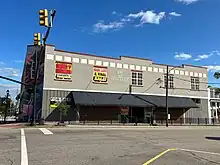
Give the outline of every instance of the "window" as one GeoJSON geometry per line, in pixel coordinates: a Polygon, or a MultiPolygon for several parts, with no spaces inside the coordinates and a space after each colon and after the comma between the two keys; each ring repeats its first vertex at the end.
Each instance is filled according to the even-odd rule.
{"type": "Polygon", "coordinates": [[[197,77],[191,77],[191,90],[199,90],[199,78],[197,77]]]}
{"type": "MultiPolygon", "coordinates": [[[[168,88],[174,88],[174,77],[171,73],[168,77],[168,88]]],[[[165,73],[164,78],[164,85],[165,89],[167,86],[166,81],[167,83],[167,77],[165,73]]]]}
{"type": "Polygon", "coordinates": [[[213,107],[215,107],[215,105],[216,107],[215,102],[210,102],[210,106],[213,107]]]}
{"type": "Polygon", "coordinates": [[[137,86],[143,86],[143,72],[132,72],[132,85],[137,86]]]}
{"type": "Polygon", "coordinates": [[[201,100],[199,99],[194,98],[192,99],[195,103],[200,104],[201,102],[201,100]]]}

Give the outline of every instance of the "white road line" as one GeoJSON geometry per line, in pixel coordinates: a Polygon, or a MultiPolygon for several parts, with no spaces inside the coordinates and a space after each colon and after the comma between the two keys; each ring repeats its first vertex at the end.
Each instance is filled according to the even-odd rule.
{"type": "Polygon", "coordinates": [[[26,141],[24,129],[21,129],[21,165],[28,165],[28,159],[27,150],[26,141]]]}
{"type": "Polygon", "coordinates": [[[52,135],[53,133],[47,129],[45,128],[38,128],[46,135],[52,135]]]}
{"type": "Polygon", "coordinates": [[[177,148],[177,150],[180,150],[188,152],[193,152],[206,154],[217,155],[219,155],[220,157],[220,153],[210,152],[206,151],[194,150],[187,149],[177,148]]]}

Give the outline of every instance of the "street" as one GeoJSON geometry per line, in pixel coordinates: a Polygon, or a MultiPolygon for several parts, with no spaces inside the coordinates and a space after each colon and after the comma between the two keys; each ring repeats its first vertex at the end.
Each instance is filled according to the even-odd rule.
{"type": "Polygon", "coordinates": [[[151,128],[104,128],[99,127],[95,128],[23,128],[0,128],[0,165],[58,165],[62,164],[67,165],[113,165],[117,164],[124,165],[145,165],[149,164],[156,165],[173,165],[178,164],[183,165],[187,164],[191,165],[200,164],[220,164],[220,153],[219,146],[220,128],[216,127],[189,127],[151,128]]]}

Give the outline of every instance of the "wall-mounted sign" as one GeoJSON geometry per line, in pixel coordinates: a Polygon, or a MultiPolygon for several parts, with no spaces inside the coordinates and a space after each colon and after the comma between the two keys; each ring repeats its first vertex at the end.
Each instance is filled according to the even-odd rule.
{"type": "Polygon", "coordinates": [[[117,71],[117,73],[109,78],[113,81],[117,81],[126,82],[126,83],[130,81],[130,77],[129,76],[125,76],[123,72],[124,71],[117,71]]]}
{"type": "Polygon", "coordinates": [[[93,69],[93,83],[100,83],[100,84],[104,83],[108,83],[108,80],[107,67],[98,67],[94,66],[93,69]]]}
{"type": "Polygon", "coordinates": [[[60,62],[56,62],[55,65],[56,65],[55,68],[55,80],[71,81],[72,81],[72,63],[60,62]]]}
{"type": "Polygon", "coordinates": [[[120,114],[123,115],[128,115],[129,113],[129,108],[127,107],[121,107],[120,110],[120,114]]]}
{"type": "Polygon", "coordinates": [[[66,103],[70,102],[69,103],[73,100],[71,98],[63,97],[51,97],[50,100],[50,107],[53,108],[57,108],[58,105],[62,102],[68,102],[66,103]]]}

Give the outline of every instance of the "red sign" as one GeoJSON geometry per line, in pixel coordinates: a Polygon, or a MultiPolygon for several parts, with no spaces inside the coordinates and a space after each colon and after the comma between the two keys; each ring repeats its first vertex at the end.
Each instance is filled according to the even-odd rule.
{"type": "Polygon", "coordinates": [[[56,62],[55,78],[57,80],[71,80],[72,78],[72,63],[60,62],[56,62]]]}

